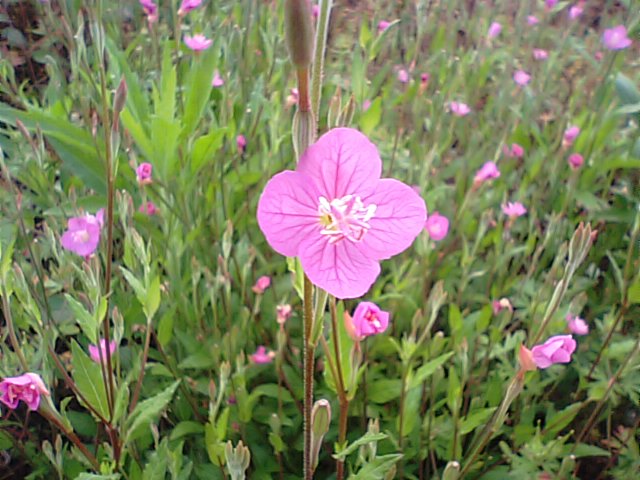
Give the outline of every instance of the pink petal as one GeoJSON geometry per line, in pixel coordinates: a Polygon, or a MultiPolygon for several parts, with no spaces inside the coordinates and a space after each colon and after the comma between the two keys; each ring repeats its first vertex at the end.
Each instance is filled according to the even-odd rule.
{"type": "Polygon", "coordinates": [[[361,249],[368,257],[378,259],[387,259],[407,249],[423,229],[427,216],[426,206],[422,198],[409,186],[395,179],[383,179],[378,182],[375,191],[363,200],[364,205],[376,204],[377,208],[373,217],[368,223],[371,227],[364,236],[361,249]]]}
{"type": "Polygon", "coordinates": [[[266,185],[258,203],[257,214],[258,223],[268,242],[275,251],[286,256],[299,256],[299,243],[306,238],[315,234],[321,238],[318,208],[320,194],[315,187],[313,181],[304,174],[292,171],[285,171],[273,176],[266,185]]]}
{"type": "Polygon", "coordinates": [[[375,281],[380,272],[380,267],[378,262],[372,259],[361,251],[361,243],[353,243],[346,239],[333,244],[329,243],[327,238],[320,234],[310,236],[299,246],[299,256],[303,268],[312,283],[338,298],[342,299],[359,297],[365,294],[375,281]]]}
{"type": "Polygon", "coordinates": [[[305,151],[300,160],[296,170],[307,175],[314,180],[316,186],[323,196],[329,199],[341,198],[349,193],[363,197],[371,193],[381,175],[382,163],[377,149],[364,134],[354,129],[348,128],[335,128],[326,133],[305,151]]]}

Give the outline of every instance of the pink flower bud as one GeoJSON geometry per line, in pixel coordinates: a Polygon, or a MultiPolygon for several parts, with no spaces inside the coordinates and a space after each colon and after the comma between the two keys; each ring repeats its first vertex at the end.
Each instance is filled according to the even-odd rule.
{"type": "Polygon", "coordinates": [[[584,163],[584,159],[582,155],[578,153],[572,153],[568,158],[568,162],[571,168],[575,170],[579,169],[583,164],[584,163]]]}
{"type": "Polygon", "coordinates": [[[255,284],[252,288],[253,291],[258,294],[263,294],[266,290],[271,284],[271,278],[268,276],[262,276],[260,277],[259,277],[255,284]]]}
{"type": "Polygon", "coordinates": [[[256,352],[250,356],[251,361],[256,364],[267,364],[272,362],[275,355],[274,351],[269,351],[263,346],[258,346],[256,352]]]}
{"type": "Polygon", "coordinates": [[[345,326],[349,334],[354,340],[359,341],[369,336],[378,334],[384,332],[388,327],[390,313],[382,310],[375,304],[371,302],[360,302],[356,308],[352,317],[345,311],[345,326]]]}
{"type": "Polygon", "coordinates": [[[533,356],[532,351],[528,349],[523,345],[521,345],[519,351],[519,360],[520,366],[522,371],[531,371],[536,370],[537,366],[534,360],[533,356]]]}
{"type": "Polygon", "coordinates": [[[474,178],[474,184],[479,185],[491,179],[499,178],[501,174],[496,164],[492,161],[488,161],[479,169],[474,178]]]}
{"type": "Polygon", "coordinates": [[[577,125],[572,125],[566,129],[563,138],[563,144],[565,147],[570,146],[572,145],[574,141],[580,133],[580,129],[577,125]]]}
{"type": "Polygon", "coordinates": [[[139,208],[139,212],[149,216],[153,216],[153,215],[157,214],[158,210],[155,204],[151,201],[147,201],[147,202],[142,204],[139,208]]]}
{"type": "MultiPolygon", "coordinates": [[[[97,363],[101,363],[101,355],[102,357],[102,361],[106,363],[107,349],[107,343],[104,338],[99,340],[100,349],[95,345],[89,345],[88,349],[90,356],[93,361],[97,363]]],[[[109,355],[112,357],[117,347],[116,341],[111,340],[108,345],[109,355]]]]}
{"type": "Polygon", "coordinates": [[[151,163],[143,162],[136,169],[136,176],[137,180],[140,185],[146,185],[152,183],[152,171],[153,167],[151,163]]]}
{"type": "Polygon", "coordinates": [[[487,36],[490,39],[496,38],[501,32],[502,31],[502,27],[500,23],[498,22],[492,22],[488,30],[487,36]]]}
{"type": "Polygon", "coordinates": [[[589,332],[589,327],[585,320],[577,316],[572,315],[568,313],[565,319],[569,329],[573,334],[580,335],[587,335],[589,332]]]}
{"type": "Polygon", "coordinates": [[[243,154],[246,149],[247,142],[245,137],[243,136],[245,135],[238,135],[236,138],[236,142],[238,150],[238,151],[243,154]]]}
{"type": "Polygon", "coordinates": [[[283,326],[290,317],[292,313],[292,308],[290,304],[286,304],[276,306],[277,318],[277,323],[283,326]]]}
{"type": "Polygon", "coordinates": [[[469,114],[471,110],[467,104],[461,102],[457,102],[453,101],[449,103],[449,108],[452,113],[456,116],[460,117],[465,116],[469,114]]]}
{"type": "Polygon", "coordinates": [[[387,21],[384,20],[380,20],[377,27],[379,34],[383,32],[389,27],[391,23],[387,21]]]}
{"type": "Polygon", "coordinates": [[[448,218],[440,214],[436,211],[429,215],[425,223],[425,228],[430,238],[435,241],[439,241],[445,238],[448,233],[449,227],[449,222],[448,218]]]}

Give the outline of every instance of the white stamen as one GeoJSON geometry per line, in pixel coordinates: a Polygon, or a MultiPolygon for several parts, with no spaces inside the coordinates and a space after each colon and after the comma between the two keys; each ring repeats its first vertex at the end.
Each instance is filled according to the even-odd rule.
{"type": "Polygon", "coordinates": [[[335,243],[346,238],[353,242],[357,242],[361,241],[367,231],[371,228],[368,222],[374,216],[377,206],[374,204],[365,207],[359,196],[347,195],[341,198],[334,199],[330,201],[324,197],[319,197],[319,209],[320,221],[323,227],[320,233],[329,236],[329,243],[335,243]]]}

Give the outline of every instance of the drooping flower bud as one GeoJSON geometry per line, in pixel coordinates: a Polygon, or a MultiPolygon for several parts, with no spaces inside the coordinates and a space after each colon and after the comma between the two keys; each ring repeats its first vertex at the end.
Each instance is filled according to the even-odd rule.
{"type": "Polygon", "coordinates": [[[292,63],[298,68],[306,68],[311,64],[314,50],[314,37],[312,19],[312,12],[309,0],[285,0],[285,29],[286,41],[292,63]]]}
{"type": "Polygon", "coordinates": [[[320,399],[314,403],[311,416],[311,457],[310,461],[313,471],[318,466],[319,454],[323,439],[329,429],[331,421],[331,410],[330,403],[325,399],[320,399]]]}

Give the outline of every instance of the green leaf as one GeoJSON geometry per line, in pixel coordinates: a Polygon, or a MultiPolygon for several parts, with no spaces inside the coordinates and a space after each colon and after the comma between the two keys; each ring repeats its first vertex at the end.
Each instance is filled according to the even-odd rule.
{"type": "Polygon", "coordinates": [[[192,134],[201,118],[209,99],[212,88],[212,81],[219,50],[214,44],[213,48],[209,48],[201,55],[193,60],[193,64],[191,70],[191,74],[187,82],[186,89],[186,98],[184,104],[184,119],[182,135],[186,138],[192,134]]]}
{"type": "Polygon", "coordinates": [[[384,433],[369,433],[369,432],[364,435],[353,442],[349,444],[343,449],[333,454],[333,458],[337,460],[341,460],[345,458],[352,453],[361,446],[365,445],[372,442],[377,442],[385,439],[389,436],[384,433]]]}
{"type": "Polygon", "coordinates": [[[378,97],[373,100],[371,104],[367,110],[361,114],[359,124],[360,128],[365,135],[370,135],[380,122],[382,117],[382,97],[378,97]]]}
{"type": "Polygon", "coordinates": [[[640,278],[639,278],[632,284],[630,286],[628,290],[628,299],[631,304],[640,304],[640,278]]]}
{"type": "Polygon", "coordinates": [[[116,474],[103,475],[87,473],[81,473],[75,477],[75,480],[117,480],[121,478],[121,475],[116,473],[116,474]]]}
{"type": "MultiPolygon", "coordinates": [[[[593,445],[584,444],[580,444],[574,449],[576,450],[572,453],[578,458],[592,456],[601,456],[610,457],[610,452],[608,451],[593,445]]],[[[572,447],[571,443],[564,446],[567,447],[572,447]]]]}
{"type": "Polygon", "coordinates": [[[389,455],[378,456],[371,462],[367,464],[354,475],[350,475],[348,479],[357,480],[381,480],[385,479],[387,475],[398,461],[402,458],[403,454],[387,454],[389,455]]]}
{"type": "Polygon", "coordinates": [[[106,391],[101,372],[101,368],[97,363],[93,362],[76,341],[72,341],[71,349],[72,353],[73,379],[78,389],[82,395],[90,405],[106,419],[109,415],[106,391]]]}
{"type": "Polygon", "coordinates": [[[555,438],[558,433],[573,421],[573,420],[583,406],[582,402],[575,403],[568,406],[564,409],[552,415],[546,421],[544,432],[544,439],[549,441],[555,438]]]}
{"type": "Polygon", "coordinates": [[[395,399],[399,397],[401,392],[401,379],[380,379],[372,382],[369,386],[367,394],[369,400],[374,403],[383,404],[395,399]]]}
{"type": "Polygon", "coordinates": [[[159,276],[155,276],[148,286],[146,293],[146,300],[143,308],[148,322],[150,322],[154,316],[158,309],[160,304],[160,281],[159,276]]]}
{"type": "Polygon", "coordinates": [[[190,421],[182,421],[175,426],[172,430],[170,436],[170,440],[172,441],[188,435],[199,435],[204,433],[204,426],[198,422],[190,421]]]}
{"type": "Polygon", "coordinates": [[[65,298],[71,309],[75,319],[82,331],[92,344],[96,345],[98,344],[97,337],[97,333],[99,326],[94,316],[89,312],[85,308],[81,303],[76,300],[69,294],[65,294],[65,298]]]}
{"type": "Polygon", "coordinates": [[[473,411],[463,419],[461,424],[460,431],[462,435],[468,434],[474,430],[479,426],[485,424],[486,422],[491,416],[497,407],[492,407],[490,408],[484,408],[478,409],[473,411]]]}
{"type": "MultiPolygon", "coordinates": [[[[625,106],[640,104],[640,93],[633,81],[621,73],[618,73],[615,80],[615,88],[622,104],[625,106]]],[[[640,113],[635,113],[636,118],[640,117],[640,113]]]]}
{"type": "Polygon", "coordinates": [[[442,365],[452,356],[454,352],[449,352],[439,356],[423,365],[417,369],[410,383],[409,390],[421,384],[429,377],[442,365]]]}
{"type": "Polygon", "coordinates": [[[125,423],[125,428],[126,432],[125,437],[128,442],[132,441],[144,434],[145,430],[151,422],[155,420],[167,406],[171,400],[180,382],[178,380],[158,394],[139,403],[131,414],[127,419],[125,423]]]}

